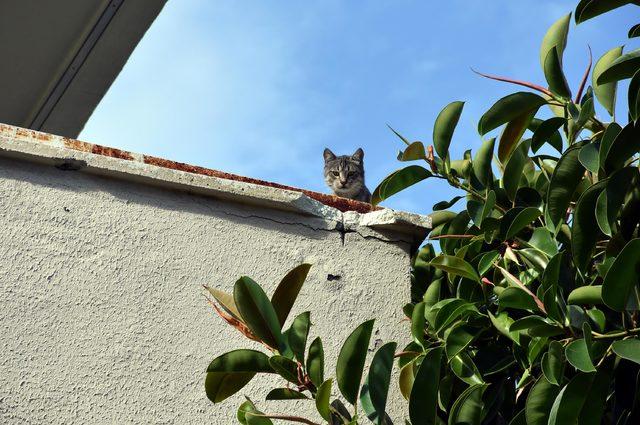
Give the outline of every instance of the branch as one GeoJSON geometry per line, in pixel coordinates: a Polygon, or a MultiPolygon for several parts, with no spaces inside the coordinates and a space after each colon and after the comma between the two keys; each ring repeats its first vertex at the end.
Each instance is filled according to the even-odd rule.
{"type": "Polygon", "coordinates": [[[472,238],[478,235],[459,234],[461,235],[451,234],[453,235],[442,235],[430,237],[429,236],[429,240],[446,239],[461,239],[472,238]]]}
{"type": "Polygon", "coordinates": [[[583,91],[591,69],[592,63],[592,52],[590,46],[588,46],[589,54],[589,61],[588,66],[584,74],[578,91],[576,95],[575,102],[577,104],[579,104],[581,100],[583,91]]]}
{"type": "Polygon", "coordinates": [[[504,82],[510,83],[522,86],[538,91],[547,95],[553,98],[552,93],[547,89],[539,85],[533,83],[497,76],[486,74],[479,72],[471,68],[473,72],[483,77],[499,81],[504,82]]]}

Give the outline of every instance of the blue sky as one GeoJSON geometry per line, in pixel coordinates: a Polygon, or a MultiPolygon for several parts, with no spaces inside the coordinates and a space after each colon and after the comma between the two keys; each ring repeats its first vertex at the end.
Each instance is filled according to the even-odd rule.
{"type": "MultiPolygon", "coordinates": [[[[473,75],[470,67],[486,72],[544,83],[539,63],[539,45],[549,25],[574,8],[576,1],[516,0],[452,0],[445,2],[410,0],[341,1],[325,0],[315,2],[174,0],[168,2],[81,133],[83,140],[318,191],[326,192],[322,177],[322,150],[326,145],[339,154],[364,148],[368,187],[372,190],[386,175],[403,165],[394,159],[402,144],[386,127],[387,122],[410,139],[431,143],[432,125],[440,109],[454,99],[467,102],[452,144],[453,159],[467,149],[476,149],[481,141],[476,130],[478,119],[493,102],[516,88],[473,75]]],[[[627,51],[639,43],[625,39],[627,31],[640,17],[635,8],[629,6],[571,28],[565,59],[566,73],[574,92],[587,63],[587,44],[592,46],[595,61],[609,48],[625,43],[627,51]]],[[[427,214],[434,203],[457,194],[442,182],[429,180],[388,200],[384,205],[427,214]]],[[[619,88],[619,97],[626,96],[626,89],[619,88]]]]}

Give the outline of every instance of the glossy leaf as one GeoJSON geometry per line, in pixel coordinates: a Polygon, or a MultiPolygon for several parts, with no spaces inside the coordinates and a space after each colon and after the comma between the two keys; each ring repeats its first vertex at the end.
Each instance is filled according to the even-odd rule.
{"type": "MultiPolygon", "coordinates": [[[[383,345],[375,354],[369,369],[367,381],[368,398],[370,399],[372,409],[366,412],[369,419],[375,424],[383,425],[385,421],[387,397],[390,384],[393,365],[394,356],[397,344],[394,342],[390,342],[383,345]]],[[[363,386],[363,392],[365,391],[363,386]]]]}
{"type": "Polygon", "coordinates": [[[211,287],[205,285],[205,288],[214,298],[222,307],[223,309],[235,319],[244,322],[238,310],[232,295],[211,287]]]}
{"type": "Polygon", "coordinates": [[[593,372],[596,370],[593,364],[587,341],[583,338],[571,342],[566,346],[565,353],[568,362],[579,371],[586,372],[593,372]]]}
{"type": "Polygon", "coordinates": [[[640,239],[633,239],[625,245],[609,269],[604,279],[602,287],[602,298],[605,304],[610,308],[616,311],[624,311],[633,289],[638,283],[638,271],[640,268],[640,239]]]}
{"type": "Polygon", "coordinates": [[[503,176],[503,185],[509,199],[513,201],[520,186],[520,183],[525,165],[531,161],[529,158],[528,153],[530,146],[530,141],[522,141],[511,154],[505,166],[503,176]]]}
{"type": "Polygon", "coordinates": [[[584,175],[585,170],[578,158],[581,146],[577,145],[573,145],[567,149],[558,162],[556,166],[550,182],[547,194],[547,215],[554,227],[559,225],[564,219],[570,202],[577,187],[584,175]]]}
{"type": "Polygon", "coordinates": [[[449,414],[448,425],[478,425],[481,423],[483,407],[482,396],[487,385],[481,384],[469,386],[458,398],[454,403],[449,414]]]}
{"type": "Polygon", "coordinates": [[[605,187],[607,181],[600,181],[587,189],[580,197],[576,205],[574,213],[573,224],[571,230],[571,244],[574,263],[579,270],[585,271],[592,258],[596,243],[600,235],[595,229],[598,229],[596,217],[596,202],[600,194],[605,187]]]}
{"type": "Polygon", "coordinates": [[[571,91],[562,69],[562,60],[560,56],[560,52],[558,50],[558,46],[554,46],[548,51],[543,67],[545,77],[549,85],[549,90],[554,94],[562,98],[567,99],[571,99],[571,91]]]}
{"type": "Polygon", "coordinates": [[[269,358],[269,363],[273,370],[285,379],[290,382],[299,386],[300,382],[298,368],[298,364],[294,361],[284,356],[276,355],[269,358]]]}
{"type": "Polygon", "coordinates": [[[562,329],[539,316],[534,315],[521,318],[515,321],[510,325],[509,330],[510,332],[525,331],[531,336],[538,337],[559,335],[563,333],[562,329]]]}
{"type": "Polygon", "coordinates": [[[439,114],[434,124],[433,133],[433,139],[435,150],[438,156],[443,159],[447,158],[449,155],[449,146],[451,142],[453,134],[458,122],[464,106],[464,102],[456,101],[447,105],[439,114]]]}
{"type": "Polygon", "coordinates": [[[508,287],[499,295],[499,304],[501,308],[512,308],[526,310],[537,310],[537,306],[534,299],[522,289],[515,287],[508,287]]]}
{"type": "Polygon", "coordinates": [[[477,312],[477,309],[474,304],[465,301],[459,298],[456,298],[445,304],[438,310],[433,323],[436,333],[440,333],[449,325],[459,318],[471,312],[477,312]]]}
{"type": "Polygon", "coordinates": [[[426,168],[416,165],[410,165],[387,176],[373,192],[371,203],[376,205],[395,194],[433,175],[426,168]]]}
{"type": "Polygon", "coordinates": [[[472,164],[474,176],[483,186],[488,186],[493,182],[492,161],[495,142],[495,138],[484,141],[478,150],[472,164]]]}
{"type": "Polygon", "coordinates": [[[640,24],[636,24],[629,29],[628,34],[628,38],[634,38],[640,36],[640,24]]]}
{"type": "Polygon", "coordinates": [[[287,333],[288,341],[289,345],[295,356],[295,357],[299,362],[304,363],[306,344],[310,326],[310,312],[304,312],[297,316],[294,320],[289,331],[287,333]]]}
{"type": "Polygon", "coordinates": [[[606,128],[601,139],[600,148],[599,159],[601,168],[605,169],[605,161],[612,146],[617,137],[622,130],[622,128],[619,124],[615,123],[611,123],[606,128]]]}
{"type": "Polygon", "coordinates": [[[415,363],[418,358],[417,358],[402,366],[402,367],[399,373],[399,385],[401,393],[406,400],[409,400],[411,392],[415,378],[415,363]]]}
{"type": "Polygon", "coordinates": [[[541,362],[541,366],[544,376],[548,382],[554,385],[560,385],[562,384],[564,369],[564,349],[561,343],[555,341],[551,341],[547,352],[543,356],[541,362]]]}
{"type": "MultiPolygon", "coordinates": [[[[531,207],[516,209],[509,210],[514,212],[512,220],[508,220],[507,214],[504,218],[506,226],[505,239],[511,239],[535,220],[541,215],[541,211],[537,208],[531,207]]],[[[503,226],[501,224],[501,231],[503,226]]]]}
{"type": "Polygon", "coordinates": [[[311,344],[308,351],[307,361],[306,366],[309,377],[316,387],[320,386],[324,381],[324,353],[322,341],[318,336],[311,344]]]}
{"type": "Polygon", "coordinates": [[[241,404],[237,412],[237,418],[241,425],[272,425],[272,421],[268,418],[262,417],[259,415],[263,415],[263,412],[259,411],[256,407],[251,400],[247,399],[246,401],[241,404]]]}
{"type": "Polygon", "coordinates": [[[614,353],[618,356],[636,363],[640,364],[640,339],[636,338],[614,341],[611,347],[614,353]]]}
{"type": "Polygon", "coordinates": [[[303,393],[289,388],[274,388],[266,395],[266,400],[287,400],[306,399],[310,398],[303,393]]]}
{"type": "Polygon", "coordinates": [[[470,356],[466,352],[461,352],[450,359],[450,367],[452,372],[460,379],[470,385],[485,383],[484,382],[481,375],[470,356]]]}
{"type": "Polygon", "coordinates": [[[422,142],[417,141],[413,142],[405,149],[400,158],[401,161],[411,161],[425,159],[426,155],[424,146],[422,142]]]}
{"type": "Polygon", "coordinates": [[[445,349],[447,357],[450,360],[462,351],[477,337],[478,333],[477,329],[465,324],[454,326],[446,336],[445,341],[445,349]]]}
{"type": "Polygon", "coordinates": [[[465,198],[462,196],[457,196],[448,201],[442,201],[437,203],[433,205],[433,210],[436,211],[447,209],[449,208],[459,201],[459,200],[465,198]]]}
{"type": "Polygon", "coordinates": [[[516,92],[497,101],[481,118],[478,125],[478,132],[483,135],[496,128],[521,116],[526,113],[533,113],[539,109],[542,105],[546,104],[547,101],[539,95],[529,92],[516,92]]]}
{"type": "Polygon", "coordinates": [[[580,163],[588,170],[593,173],[598,173],[599,169],[599,143],[589,143],[580,148],[579,159],[580,163]]]}
{"type": "Polygon", "coordinates": [[[640,49],[636,49],[628,53],[622,55],[615,59],[604,69],[602,71],[596,80],[596,83],[600,85],[630,78],[640,69],[640,49]]]}
{"type": "Polygon", "coordinates": [[[420,302],[415,305],[412,313],[411,324],[411,331],[414,341],[422,346],[424,344],[425,318],[425,309],[426,305],[425,302],[420,302]]]}
{"type": "Polygon", "coordinates": [[[207,396],[212,402],[216,403],[220,402],[234,394],[245,386],[253,377],[257,373],[272,373],[274,372],[269,363],[269,358],[263,353],[258,351],[242,349],[243,350],[235,350],[224,354],[214,359],[207,368],[207,373],[205,381],[205,388],[207,396]]]}
{"type": "Polygon", "coordinates": [[[540,377],[530,390],[526,400],[525,407],[526,421],[527,425],[547,425],[548,417],[554,402],[560,391],[560,388],[556,385],[552,384],[543,377],[540,377]]]}
{"type": "Polygon", "coordinates": [[[501,163],[505,164],[510,158],[513,152],[520,141],[524,133],[529,126],[537,110],[532,111],[527,111],[508,122],[501,133],[498,144],[498,158],[501,163]]]}
{"type": "Polygon", "coordinates": [[[577,24],[581,23],[587,20],[612,10],[630,3],[635,3],[630,0],[580,0],[575,11],[575,20],[577,24]]]}
{"type": "Polygon", "coordinates": [[[631,120],[636,121],[640,118],[640,72],[636,72],[632,78],[629,84],[628,93],[628,108],[631,120]]]}
{"type": "Polygon", "coordinates": [[[437,347],[428,350],[417,371],[411,392],[409,402],[409,416],[413,425],[434,425],[438,424],[437,418],[438,398],[438,391],[440,380],[441,361],[443,349],[442,347],[437,347]]]}
{"type": "Polygon", "coordinates": [[[553,403],[549,416],[548,425],[583,424],[587,420],[590,425],[594,423],[599,424],[601,419],[597,417],[586,418],[582,416],[582,412],[588,404],[587,401],[590,397],[591,390],[601,391],[601,385],[594,386],[594,382],[598,374],[592,373],[579,373],[564,387],[563,387],[553,403]]]}
{"type": "Polygon", "coordinates": [[[504,310],[495,316],[490,312],[488,313],[491,321],[494,327],[501,333],[512,340],[519,345],[520,343],[520,337],[519,333],[511,332],[509,331],[510,325],[514,322],[504,310]]]}
{"type": "Polygon", "coordinates": [[[362,378],[364,365],[373,328],[374,320],[370,320],[358,326],[347,338],[340,351],[337,362],[336,371],[338,386],[345,399],[352,404],[355,404],[358,396],[358,392],[362,378]]]}
{"type": "Polygon", "coordinates": [[[555,149],[559,152],[562,152],[562,139],[558,130],[568,121],[563,117],[552,117],[540,123],[534,131],[531,141],[531,148],[535,153],[540,149],[545,142],[547,142],[555,149]]]}
{"type": "Polygon", "coordinates": [[[570,19],[571,15],[569,14],[559,19],[551,25],[551,26],[547,31],[543,39],[540,50],[540,64],[543,70],[550,51],[556,48],[556,54],[559,60],[561,66],[563,53],[566,46],[569,29],[570,19]]]}
{"type": "Polygon", "coordinates": [[[320,385],[316,394],[315,402],[317,411],[319,412],[323,419],[330,421],[330,412],[329,403],[331,395],[332,383],[332,379],[329,379],[320,385]]]}
{"type": "Polygon", "coordinates": [[[567,298],[567,304],[587,305],[602,304],[602,285],[595,285],[591,286],[585,286],[579,287],[575,289],[571,292],[567,298]]]}
{"type": "Polygon", "coordinates": [[[475,269],[471,265],[461,258],[449,255],[442,254],[431,261],[430,265],[436,268],[444,271],[450,274],[464,277],[479,282],[480,279],[475,269]]]}
{"type": "Polygon", "coordinates": [[[632,122],[625,126],[613,141],[607,153],[604,166],[605,169],[608,173],[621,168],[626,164],[624,163],[640,151],[640,122],[637,126],[632,122]]]}
{"type": "Polygon", "coordinates": [[[277,349],[283,349],[285,344],[277,314],[273,306],[260,286],[249,277],[243,276],[234,284],[234,300],[243,319],[251,331],[255,335],[271,347],[277,349]]]}
{"type": "Polygon", "coordinates": [[[294,303],[305,281],[311,266],[310,264],[301,264],[288,272],[278,285],[271,299],[271,303],[275,310],[281,327],[283,326],[294,303]]]}
{"type": "Polygon", "coordinates": [[[623,48],[620,46],[612,49],[607,52],[598,60],[594,66],[592,74],[592,84],[595,95],[598,100],[612,117],[615,111],[615,106],[617,86],[617,82],[613,82],[600,84],[597,81],[603,71],[609,67],[611,63],[622,55],[623,48]]]}

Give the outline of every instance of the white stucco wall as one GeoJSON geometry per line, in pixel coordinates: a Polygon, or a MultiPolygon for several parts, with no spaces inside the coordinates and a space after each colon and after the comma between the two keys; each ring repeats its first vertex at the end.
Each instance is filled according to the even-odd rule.
{"type": "MultiPolygon", "coordinates": [[[[310,337],[321,336],[325,345],[328,376],[335,376],[335,360],[342,342],[355,326],[370,318],[377,318],[372,344],[408,337],[401,310],[409,295],[409,249],[419,231],[400,224],[389,231],[358,225],[364,217],[315,205],[325,213],[315,215],[289,207],[293,194],[264,193],[265,198],[283,196],[282,209],[273,199],[263,204],[216,192],[214,179],[171,170],[136,169],[120,160],[9,137],[0,137],[0,423],[155,423],[232,424],[243,394],[250,394],[260,408],[274,413],[291,412],[291,403],[265,402],[264,397],[275,377],[258,377],[238,395],[216,406],[206,399],[203,385],[206,366],[216,356],[235,348],[261,348],[244,338],[215,315],[203,296],[202,283],[230,292],[237,277],[247,274],[263,285],[269,294],[287,270],[305,261],[314,266],[290,317],[309,309],[314,324],[310,337]],[[63,171],[51,165],[61,158],[78,158],[89,164],[82,171],[63,171]],[[340,276],[339,280],[328,281],[328,274],[340,276]],[[349,232],[339,231],[346,222],[349,232]]],[[[404,406],[394,381],[391,417],[400,419],[404,406]]],[[[300,403],[298,412],[321,422],[311,403],[300,403]]],[[[246,190],[264,190],[246,185],[246,190]]]]}

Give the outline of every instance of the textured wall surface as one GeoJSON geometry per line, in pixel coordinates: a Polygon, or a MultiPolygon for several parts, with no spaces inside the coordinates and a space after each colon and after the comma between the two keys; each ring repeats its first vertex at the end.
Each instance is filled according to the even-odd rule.
{"type": "MultiPolygon", "coordinates": [[[[264,394],[275,378],[258,376],[244,391],[219,405],[210,404],[203,391],[204,371],[213,357],[235,348],[260,346],[246,340],[215,315],[203,296],[202,283],[230,291],[236,278],[247,274],[265,286],[269,295],[287,270],[304,261],[314,266],[290,317],[310,309],[313,325],[310,337],[321,336],[325,344],[328,376],[335,376],[335,360],[340,346],[353,327],[370,318],[377,318],[372,347],[392,339],[405,340],[407,333],[401,310],[409,291],[409,243],[385,241],[369,228],[344,234],[335,229],[335,223],[299,214],[228,202],[184,192],[42,165],[0,156],[0,423],[159,423],[232,424],[243,394],[251,394],[259,407],[270,412],[291,412],[291,405],[264,401],[264,394]],[[327,280],[328,275],[340,276],[338,280],[327,280]]],[[[404,405],[394,379],[391,416],[398,420],[404,405]]],[[[320,421],[310,402],[299,402],[300,412],[320,421]]]]}

